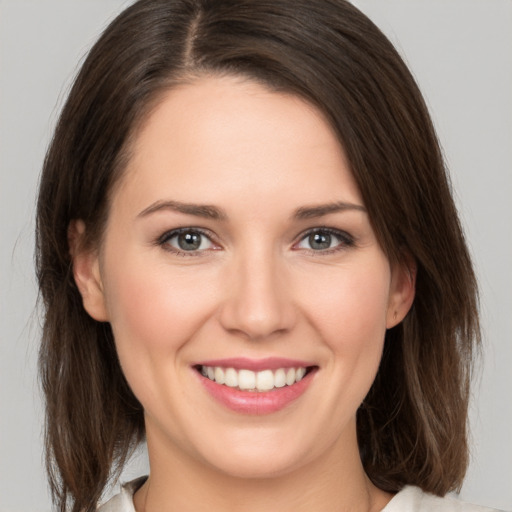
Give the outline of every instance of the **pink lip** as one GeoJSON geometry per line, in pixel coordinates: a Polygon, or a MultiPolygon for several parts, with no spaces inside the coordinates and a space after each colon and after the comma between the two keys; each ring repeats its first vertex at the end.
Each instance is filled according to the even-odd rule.
{"type": "MultiPolygon", "coordinates": [[[[211,397],[224,406],[237,413],[256,415],[264,415],[274,413],[286,407],[305,393],[312,381],[316,372],[315,368],[307,373],[303,379],[293,385],[274,389],[266,392],[244,391],[216,383],[194,370],[204,388],[211,397]]],[[[231,359],[229,360],[209,361],[203,366],[214,366],[250,369],[254,371],[259,371],[263,369],[271,369],[291,367],[304,367],[309,366],[301,362],[281,359],[268,359],[266,364],[262,364],[264,360],[254,361],[249,365],[247,359],[231,359]]]]}
{"type": "Polygon", "coordinates": [[[281,368],[294,368],[315,366],[310,362],[303,361],[284,358],[280,358],[272,357],[260,359],[253,359],[238,357],[240,358],[232,358],[212,360],[198,362],[193,365],[196,366],[203,366],[229,368],[233,368],[238,370],[242,369],[246,369],[254,371],[262,371],[268,369],[273,370],[281,368]]]}

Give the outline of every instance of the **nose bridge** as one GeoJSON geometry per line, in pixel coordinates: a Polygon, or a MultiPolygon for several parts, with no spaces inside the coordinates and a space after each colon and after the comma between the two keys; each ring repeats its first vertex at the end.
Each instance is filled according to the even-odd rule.
{"type": "Polygon", "coordinates": [[[224,328],[231,331],[236,331],[251,339],[261,339],[279,332],[284,332],[290,329],[294,320],[293,305],[289,292],[289,285],[284,270],[282,260],[271,247],[260,246],[256,248],[252,246],[238,252],[235,256],[235,261],[231,268],[221,318],[224,328]]]}

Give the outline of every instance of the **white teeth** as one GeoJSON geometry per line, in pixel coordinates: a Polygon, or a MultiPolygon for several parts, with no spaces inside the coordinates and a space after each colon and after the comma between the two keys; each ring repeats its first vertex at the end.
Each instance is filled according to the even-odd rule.
{"type": "Polygon", "coordinates": [[[255,372],[248,370],[239,370],[238,375],[238,387],[242,390],[248,390],[256,388],[256,376],[255,372]]]}
{"type": "Polygon", "coordinates": [[[219,384],[223,384],[229,387],[236,388],[242,390],[265,391],[269,391],[275,388],[281,388],[287,385],[290,386],[304,378],[306,371],[306,367],[292,368],[281,368],[274,370],[269,369],[257,372],[245,369],[236,370],[232,368],[201,366],[200,370],[202,375],[219,384]]]}
{"type": "Polygon", "coordinates": [[[286,374],[285,370],[281,368],[277,370],[274,374],[274,386],[278,388],[283,387],[286,385],[286,374]]]}
{"type": "Polygon", "coordinates": [[[236,370],[232,368],[229,368],[225,370],[225,380],[224,384],[229,387],[238,387],[238,374],[236,370]]]}
{"type": "Polygon", "coordinates": [[[294,368],[289,368],[286,373],[286,384],[288,385],[292,385],[296,380],[296,373],[294,368]]]}
{"type": "Polygon", "coordinates": [[[225,374],[224,370],[220,367],[215,367],[214,378],[215,381],[220,384],[224,384],[225,382],[225,374]]]}
{"type": "Polygon", "coordinates": [[[270,370],[265,370],[257,373],[256,383],[256,387],[258,391],[268,391],[274,388],[275,385],[274,381],[275,381],[273,372],[270,370]]]}

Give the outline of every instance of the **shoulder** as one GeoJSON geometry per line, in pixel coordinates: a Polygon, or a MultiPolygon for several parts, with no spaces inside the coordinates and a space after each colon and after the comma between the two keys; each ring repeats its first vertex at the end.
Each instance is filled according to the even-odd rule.
{"type": "Polygon", "coordinates": [[[131,481],[122,485],[119,493],[112,497],[109,501],[98,507],[97,512],[136,512],[133,502],[133,494],[137,491],[147,478],[148,477],[144,476],[131,481]]]}
{"type": "Polygon", "coordinates": [[[420,488],[412,486],[406,486],[403,490],[398,493],[381,512],[499,512],[494,509],[468,504],[458,500],[450,496],[440,497],[427,493],[423,492],[420,488]]]}

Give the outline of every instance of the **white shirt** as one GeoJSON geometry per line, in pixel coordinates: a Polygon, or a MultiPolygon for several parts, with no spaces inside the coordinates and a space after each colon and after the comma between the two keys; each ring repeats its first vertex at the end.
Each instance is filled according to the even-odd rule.
{"type": "MultiPolygon", "coordinates": [[[[412,486],[407,486],[394,496],[382,512],[500,512],[489,508],[468,504],[451,497],[439,497],[423,492],[420,488],[412,486]]],[[[98,508],[98,512],[135,512],[133,501],[133,495],[147,477],[143,477],[127,483],[121,487],[121,492],[112,498],[106,503],[98,508]]]]}

